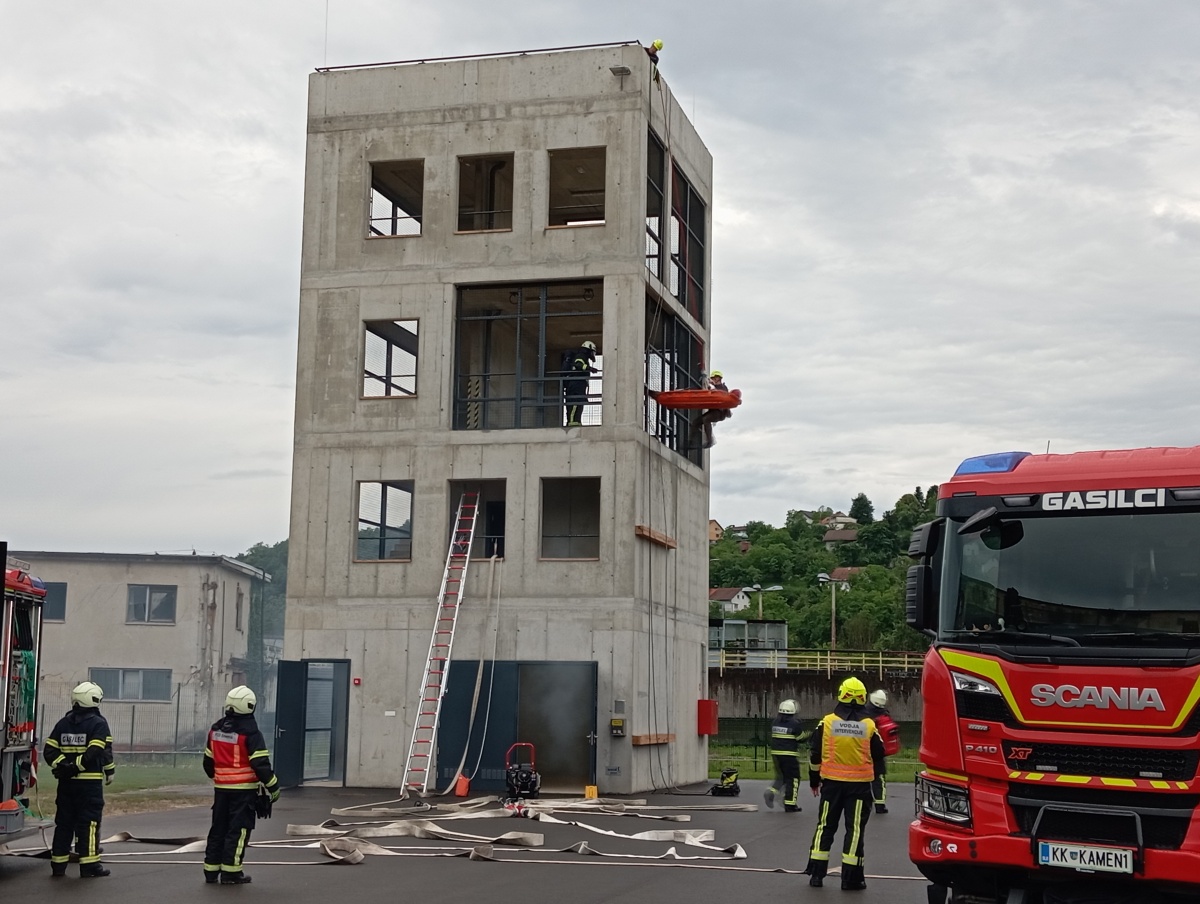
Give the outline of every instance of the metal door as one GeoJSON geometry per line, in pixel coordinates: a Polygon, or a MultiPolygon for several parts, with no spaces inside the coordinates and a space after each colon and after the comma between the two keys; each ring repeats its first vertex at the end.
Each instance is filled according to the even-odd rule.
{"type": "Polygon", "coordinates": [[[519,690],[517,740],[535,744],[537,770],[541,776],[543,789],[552,792],[582,793],[585,786],[595,784],[597,664],[593,662],[522,662],[519,667],[519,690]]]}
{"type": "Polygon", "coordinates": [[[273,766],[282,787],[293,787],[300,784],[303,777],[304,755],[306,676],[307,667],[305,662],[279,660],[278,665],[275,737],[273,766]]]}

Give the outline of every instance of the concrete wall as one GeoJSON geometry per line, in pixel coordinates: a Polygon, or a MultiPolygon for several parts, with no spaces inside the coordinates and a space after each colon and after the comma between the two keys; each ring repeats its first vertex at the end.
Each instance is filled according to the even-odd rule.
{"type": "MultiPolygon", "coordinates": [[[[712,160],[665,87],[652,86],[645,51],[635,46],[313,74],[311,78],[298,359],[296,424],[285,658],[349,658],[363,684],[351,689],[347,781],[357,785],[400,785],[443,570],[451,516],[450,480],[505,480],[506,556],[494,580],[502,589],[499,637],[485,630],[488,567],[475,563],[465,585],[455,657],[521,660],[586,660],[599,662],[599,721],[623,699],[630,733],[676,733],[671,782],[699,780],[706,775],[705,744],[695,733],[696,699],[706,694],[708,473],[662,447],[643,431],[646,288],[666,294],[644,263],[646,133],[652,120],[660,137],[670,121],[670,146],[697,192],[710,199],[712,160]],[[457,285],[584,278],[603,280],[603,425],[567,431],[560,428],[452,431],[456,289],[457,285]],[[576,476],[601,478],[600,557],[595,562],[539,559],[541,479],[576,476]],[[356,481],[413,480],[412,561],[353,562],[356,481]],[[605,224],[547,229],[547,148],[606,146],[605,224]],[[513,229],[505,232],[455,233],[458,156],[512,152],[515,166],[513,229]],[[418,319],[417,396],[403,399],[360,399],[362,323],[372,319],[418,319]],[[415,158],[426,161],[422,235],[414,237],[366,238],[370,162],[415,158]],[[634,536],[639,523],[673,537],[679,548],[669,551],[634,536]],[[620,80],[609,69],[624,64],[632,73],[620,80]]],[[[596,764],[602,792],[649,789],[666,770],[666,749],[635,747],[601,732],[596,764]]]]}
{"type": "MultiPolygon", "coordinates": [[[[709,678],[711,694],[718,700],[719,717],[773,716],[780,701],[791,698],[797,701],[799,715],[805,719],[816,719],[831,711],[836,702],[835,696],[838,686],[849,674],[838,674],[828,677],[821,673],[775,673],[750,670],[726,670],[722,676],[713,670],[709,678]]],[[[871,691],[881,687],[889,693],[889,711],[897,721],[916,722],[921,720],[920,672],[879,676],[877,672],[868,670],[855,673],[871,691]]]]}

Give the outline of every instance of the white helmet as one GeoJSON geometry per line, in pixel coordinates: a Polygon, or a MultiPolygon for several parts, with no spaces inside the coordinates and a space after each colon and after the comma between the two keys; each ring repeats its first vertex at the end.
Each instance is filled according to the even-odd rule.
{"type": "Polygon", "coordinates": [[[91,708],[98,707],[104,696],[102,688],[98,685],[90,681],[86,681],[79,684],[73,689],[71,697],[73,704],[83,708],[91,708]]]}
{"type": "Polygon", "coordinates": [[[879,689],[872,692],[869,697],[870,702],[877,707],[884,708],[888,705],[888,697],[886,691],[882,689],[879,689]]]}
{"type": "Polygon", "coordinates": [[[239,714],[252,714],[256,706],[256,695],[249,687],[242,685],[232,689],[226,696],[225,705],[226,710],[239,714]]]}
{"type": "Polygon", "coordinates": [[[590,340],[587,340],[582,343],[582,348],[595,352],[597,349],[595,343],[590,340]]]}
{"type": "Polygon", "coordinates": [[[780,702],[778,712],[781,714],[790,714],[794,715],[797,711],[797,705],[795,699],[788,699],[780,702]]]}

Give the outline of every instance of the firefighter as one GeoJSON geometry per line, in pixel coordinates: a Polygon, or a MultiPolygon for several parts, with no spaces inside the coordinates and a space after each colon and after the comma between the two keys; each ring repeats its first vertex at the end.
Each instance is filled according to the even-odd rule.
{"type": "Polygon", "coordinates": [[[567,356],[563,388],[568,427],[582,426],[582,415],[588,399],[588,382],[591,376],[600,372],[592,364],[596,358],[596,344],[589,340],[582,343],[580,348],[567,356]]]}
{"type": "MultiPolygon", "coordinates": [[[[697,426],[703,428],[703,448],[711,448],[715,443],[713,435],[713,424],[730,417],[732,412],[728,409],[707,409],[697,416],[692,426],[694,431],[697,426]]],[[[706,389],[722,392],[728,392],[728,388],[723,379],[723,373],[718,370],[714,370],[709,374],[706,389]]]]}
{"type": "Polygon", "coordinates": [[[66,873],[72,839],[79,858],[81,878],[107,877],[111,872],[100,863],[99,832],[104,806],[103,786],[111,783],[115,770],[110,727],[98,708],[104,691],[94,682],[84,681],[72,690],[72,709],[57,722],[44,743],[43,757],[58,781],[55,822],[51,851],[52,877],[64,877],[66,873]]]}
{"type": "MultiPolygon", "coordinates": [[[[901,748],[898,726],[891,716],[888,709],[888,697],[885,690],[878,689],[870,694],[865,710],[866,714],[875,722],[876,728],[883,743],[886,756],[896,755],[901,748]]],[[[887,781],[886,774],[877,776],[872,785],[875,814],[885,814],[889,812],[886,805],[887,793],[887,781]]]]}
{"type": "Polygon", "coordinates": [[[233,688],[226,696],[224,716],[212,725],[203,758],[203,768],[214,784],[214,803],[212,809],[212,824],[208,836],[203,868],[206,882],[233,885],[248,884],[252,879],[242,871],[243,856],[254,826],[260,782],[272,803],[279,799],[278,780],[272,769],[265,741],[255,721],[256,694],[244,685],[233,688]]]}
{"type": "Polygon", "coordinates": [[[837,694],[837,707],[819,722],[812,735],[810,746],[810,786],[814,796],[821,795],[818,820],[805,873],[810,876],[809,886],[820,887],[827,872],[829,858],[839,819],[844,815],[845,833],[841,863],[841,889],[846,890],[866,889],[864,869],[864,836],[873,801],[872,782],[886,770],[884,747],[874,723],[864,710],[867,694],[864,684],[854,676],[842,681],[837,694]]]}
{"type": "Polygon", "coordinates": [[[771,726],[771,753],[775,770],[775,780],[764,792],[764,800],[768,808],[774,808],[776,794],[783,794],[784,812],[798,812],[802,809],[798,803],[800,780],[800,746],[806,735],[801,729],[801,722],[796,718],[797,706],[795,700],[790,699],[780,702],[777,716],[771,726]]]}

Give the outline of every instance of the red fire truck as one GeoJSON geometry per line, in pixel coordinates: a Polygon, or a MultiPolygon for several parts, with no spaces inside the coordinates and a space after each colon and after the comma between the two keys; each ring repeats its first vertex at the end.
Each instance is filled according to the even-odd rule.
{"type": "Polygon", "coordinates": [[[0,556],[5,562],[3,601],[0,611],[0,779],[0,845],[40,830],[46,823],[27,817],[28,793],[36,781],[36,724],[39,660],[42,619],[42,606],[46,591],[41,581],[29,574],[29,565],[7,558],[7,544],[0,541],[0,556]]]}
{"type": "Polygon", "coordinates": [[[906,595],[909,624],[933,638],[922,677],[923,719],[915,819],[910,826],[909,853],[922,873],[956,900],[1026,902],[1071,895],[1077,889],[1119,900],[1200,896],[1200,568],[1200,447],[1035,455],[1012,452],[969,458],[938,491],[937,519],[914,530],[906,595]]]}

